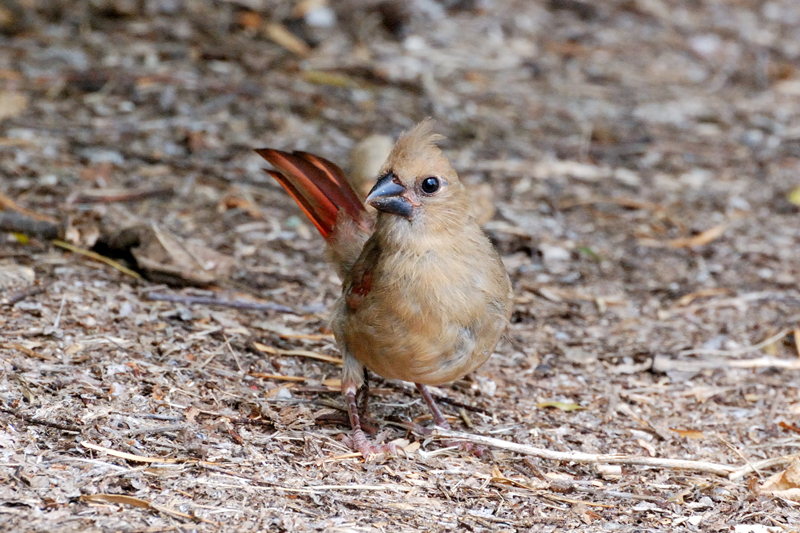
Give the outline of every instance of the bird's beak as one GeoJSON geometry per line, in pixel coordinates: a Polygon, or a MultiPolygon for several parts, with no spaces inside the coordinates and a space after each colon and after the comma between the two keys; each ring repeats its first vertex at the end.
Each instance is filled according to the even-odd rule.
{"type": "Polygon", "coordinates": [[[413,205],[405,195],[406,187],[401,184],[394,173],[389,172],[378,180],[366,198],[365,202],[376,209],[383,212],[400,216],[409,219],[411,218],[413,205]]]}

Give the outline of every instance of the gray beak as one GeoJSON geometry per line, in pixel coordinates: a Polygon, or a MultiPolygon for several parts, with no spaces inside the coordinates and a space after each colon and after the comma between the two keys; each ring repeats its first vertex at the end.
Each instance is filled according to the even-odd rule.
{"type": "Polygon", "coordinates": [[[380,178],[371,190],[365,201],[369,205],[380,211],[391,214],[397,215],[408,219],[411,218],[413,206],[407,198],[403,196],[406,192],[406,187],[399,183],[397,176],[394,173],[390,172],[380,178]]]}

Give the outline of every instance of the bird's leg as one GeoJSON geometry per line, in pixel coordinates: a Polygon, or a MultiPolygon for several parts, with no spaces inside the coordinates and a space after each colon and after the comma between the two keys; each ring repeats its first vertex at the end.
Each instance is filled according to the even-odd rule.
{"type": "Polygon", "coordinates": [[[350,382],[348,383],[343,383],[343,392],[345,396],[349,418],[352,430],[352,436],[353,448],[357,451],[361,453],[364,458],[368,458],[370,454],[384,453],[392,453],[396,452],[396,446],[390,443],[381,445],[375,445],[370,443],[363,432],[359,415],[356,395],[358,388],[355,383],[350,382]]]}
{"type": "Polygon", "coordinates": [[[416,388],[420,393],[431,411],[433,420],[436,425],[444,429],[450,429],[450,426],[430,393],[424,385],[419,383],[415,383],[416,388]]]}
{"type": "Polygon", "coordinates": [[[374,445],[369,442],[363,430],[359,412],[357,394],[362,384],[366,382],[367,376],[363,366],[346,350],[342,350],[343,356],[342,392],[344,396],[352,432],[352,447],[366,458],[370,455],[384,452],[389,453],[396,453],[396,447],[392,444],[374,445]]]}
{"type": "Polygon", "coordinates": [[[361,416],[365,418],[369,418],[369,377],[367,368],[365,366],[363,373],[363,382],[357,393],[356,398],[358,407],[358,411],[361,416]]]}
{"type": "MultiPolygon", "coordinates": [[[[451,429],[450,425],[447,421],[430,393],[423,384],[415,383],[416,387],[422,396],[431,411],[433,420],[436,426],[447,430],[451,429]]],[[[480,458],[487,451],[482,447],[476,446],[468,442],[459,442],[447,440],[441,442],[446,446],[455,446],[480,458]]],[[[424,430],[419,428],[423,434],[431,434],[430,430],[424,430]]]]}

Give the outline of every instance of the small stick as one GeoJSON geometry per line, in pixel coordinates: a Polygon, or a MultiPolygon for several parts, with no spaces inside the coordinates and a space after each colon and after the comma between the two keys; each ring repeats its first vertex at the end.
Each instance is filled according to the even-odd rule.
{"type": "Polygon", "coordinates": [[[47,220],[39,220],[31,216],[8,210],[10,211],[0,211],[0,230],[24,234],[24,235],[46,239],[52,239],[58,237],[62,229],[58,224],[47,220]]]}
{"type": "Polygon", "coordinates": [[[685,237],[661,241],[654,239],[647,238],[639,239],[639,244],[643,246],[659,248],[692,248],[705,245],[713,241],[722,236],[726,228],[726,224],[720,224],[691,237],[685,237]]]}
{"type": "Polygon", "coordinates": [[[679,352],[678,356],[695,355],[707,355],[730,356],[734,356],[759,350],[783,338],[790,333],[790,330],[782,330],[777,334],[772,336],[757,344],[733,350],[722,350],[702,349],[686,350],[679,352]]]}
{"type": "Polygon", "coordinates": [[[51,361],[58,361],[59,359],[55,357],[37,352],[18,343],[6,343],[2,346],[9,349],[13,348],[31,357],[35,357],[42,360],[51,361]]]}
{"type": "Polygon", "coordinates": [[[800,454],[794,454],[786,456],[768,459],[749,464],[748,464],[732,472],[728,475],[729,480],[736,481],[742,478],[748,474],[756,471],[765,469],[790,463],[796,459],[800,458],[800,454]]]}
{"type": "Polygon", "coordinates": [[[179,459],[164,457],[153,457],[141,456],[104,447],[95,444],[87,441],[81,441],[80,445],[89,449],[106,453],[111,456],[131,461],[147,463],[175,463],[179,462],[179,459]]]}
{"type": "Polygon", "coordinates": [[[248,375],[254,377],[265,379],[272,379],[276,380],[289,381],[302,382],[307,381],[308,378],[296,376],[292,376],[276,374],[256,372],[249,372],[248,375]]]}
{"type": "Polygon", "coordinates": [[[56,317],[53,325],[53,329],[58,329],[63,311],[66,301],[66,295],[65,293],[62,297],[61,303],[56,317]]]}
{"type": "Polygon", "coordinates": [[[254,341],[253,348],[262,353],[285,356],[300,356],[328,362],[338,365],[342,365],[344,361],[340,358],[305,350],[286,350],[274,348],[254,341]]]}
{"type": "Polygon", "coordinates": [[[647,210],[658,212],[665,212],[668,210],[663,206],[652,202],[642,201],[633,198],[623,197],[618,197],[614,198],[610,197],[593,197],[595,198],[567,200],[558,205],[560,210],[567,210],[576,207],[580,207],[593,204],[602,203],[617,205],[628,208],[647,210]]]}
{"type": "Polygon", "coordinates": [[[169,425],[156,426],[145,428],[134,429],[123,431],[122,433],[129,436],[146,435],[158,433],[170,432],[174,431],[178,431],[185,428],[185,424],[167,424],[169,425]]]}
{"type": "Polygon", "coordinates": [[[247,425],[262,426],[267,426],[271,427],[275,425],[272,421],[263,419],[239,418],[228,418],[231,424],[247,425]]]}
{"type": "Polygon", "coordinates": [[[763,477],[761,473],[757,467],[752,464],[752,463],[741,451],[726,440],[721,437],[722,436],[717,435],[717,438],[724,444],[732,451],[738,455],[757,475],[759,479],[763,481],[763,477]]]}
{"type": "Polygon", "coordinates": [[[43,285],[38,282],[35,284],[25,288],[11,293],[6,296],[0,298],[0,305],[11,306],[31,296],[34,296],[45,292],[47,288],[47,285],[43,285]]]}
{"type": "Polygon", "coordinates": [[[30,424],[43,426],[74,433],[81,433],[81,428],[77,426],[49,421],[28,416],[16,410],[3,407],[0,407],[0,412],[9,414],[30,424]]]}
{"type": "Polygon", "coordinates": [[[744,360],[734,360],[729,362],[727,366],[738,368],[780,368],[796,370],[800,368],[800,359],[780,359],[772,357],[760,357],[760,358],[744,360]]]}
{"type": "Polygon", "coordinates": [[[226,335],[223,334],[224,340],[225,338],[225,343],[228,349],[235,361],[240,374],[244,375],[244,371],[242,369],[241,364],[237,355],[230,344],[229,340],[226,335]]]}
{"type": "Polygon", "coordinates": [[[164,196],[170,196],[174,194],[174,189],[171,187],[157,187],[152,188],[129,190],[92,190],[81,193],[70,199],[69,204],[76,204],[111,203],[136,201],[150,198],[164,196]]]}
{"type": "Polygon", "coordinates": [[[66,242],[58,240],[51,240],[52,244],[70,251],[90,258],[108,265],[136,279],[140,279],[141,275],[134,271],[109,258],[94,252],[80,248],[66,242]]]}
{"type": "Polygon", "coordinates": [[[272,311],[295,314],[300,314],[292,308],[271,302],[264,302],[248,301],[239,299],[229,300],[211,296],[192,296],[152,292],[147,294],[147,298],[154,301],[165,301],[187,305],[200,305],[219,306],[232,308],[265,311],[272,311]]]}
{"type": "Polygon", "coordinates": [[[133,413],[121,411],[117,411],[116,413],[121,415],[139,418],[150,419],[162,420],[167,421],[178,421],[185,420],[185,417],[182,415],[174,416],[176,415],[167,415],[144,413],[133,413]]]}
{"type": "Polygon", "coordinates": [[[659,318],[665,320],[677,315],[692,313],[701,310],[722,307],[733,307],[742,306],[747,303],[764,300],[787,301],[797,303],[800,299],[800,294],[796,291],[759,291],[742,294],[734,297],[726,298],[714,299],[674,309],[659,311],[659,318]]]}
{"type": "Polygon", "coordinates": [[[32,210],[22,207],[10,198],[0,193],[0,206],[24,215],[26,217],[39,221],[57,225],[59,222],[56,218],[40,214],[32,210]]]}
{"type": "Polygon", "coordinates": [[[648,466],[682,470],[687,470],[710,473],[726,477],[739,468],[734,465],[726,465],[702,461],[622,455],[602,454],[592,454],[581,452],[559,452],[506,441],[490,437],[469,434],[436,428],[432,431],[434,437],[461,439],[480,445],[496,448],[549,460],[580,463],[585,464],[611,464],[648,466]]]}
{"type": "Polygon", "coordinates": [[[793,331],[793,335],[795,343],[795,347],[798,354],[798,357],[800,357],[800,329],[797,329],[793,331]]]}

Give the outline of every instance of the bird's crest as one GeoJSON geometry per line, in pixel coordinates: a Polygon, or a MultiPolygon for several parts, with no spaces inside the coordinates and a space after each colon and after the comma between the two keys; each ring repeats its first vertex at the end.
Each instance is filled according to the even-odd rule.
{"type": "Polygon", "coordinates": [[[456,176],[448,160],[436,144],[440,140],[444,139],[444,136],[433,132],[435,121],[429,117],[422,121],[409,131],[401,134],[382,169],[381,174],[392,170],[403,179],[414,179],[423,175],[437,175],[447,178],[455,178],[456,176]]]}

